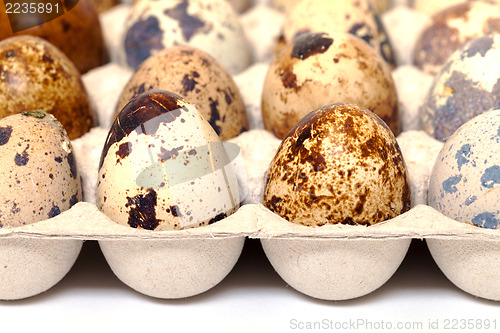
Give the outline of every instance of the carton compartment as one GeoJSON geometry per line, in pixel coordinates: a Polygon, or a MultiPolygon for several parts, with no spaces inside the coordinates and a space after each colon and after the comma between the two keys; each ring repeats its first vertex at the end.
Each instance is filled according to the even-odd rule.
{"type": "Polygon", "coordinates": [[[18,238],[0,238],[0,300],[8,300],[21,299],[33,296],[43,292],[47,290],[59,282],[69,271],[75,262],[80,252],[83,242],[82,240],[69,239],[31,238],[20,237],[18,238]]]}
{"type": "Polygon", "coordinates": [[[261,239],[262,245],[265,252],[275,270],[290,286],[303,293],[312,297],[325,300],[346,300],[366,295],[377,289],[388,281],[400,265],[404,258],[411,242],[411,238],[402,238],[379,241],[374,239],[261,239]]]}
{"type": "Polygon", "coordinates": [[[426,242],[433,258],[441,270],[449,280],[459,288],[470,294],[483,298],[491,300],[500,301],[500,239],[492,240],[470,239],[454,239],[428,238],[426,242]]]}
{"type": "Polygon", "coordinates": [[[245,237],[234,237],[229,238],[183,239],[159,240],[132,240],[128,241],[104,240],[98,242],[108,263],[116,276],[124,283],[137,291],[149,296],[160,298],[171,299],[193,296],[209,290],[225,278],[235,265],[242,251],[245,237]]]}

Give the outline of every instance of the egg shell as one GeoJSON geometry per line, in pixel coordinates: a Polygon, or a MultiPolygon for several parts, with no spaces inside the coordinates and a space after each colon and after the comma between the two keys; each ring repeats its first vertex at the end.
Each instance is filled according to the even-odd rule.
{"type": "Polygon", "coordinates": [[[203,51],[190,46],[174,46],[157,53],[147,59],[134,74],[123,90],[115,112],[115,117],[126,104],[131,99],[146,91],[159,89],[169,91],[181,96],[191,103],[195,105],[204,118],[208,120],[210,124],[223,141],[232,138],[248,129],[248,119],[241,95],[238,88],[232,78],[218,61],[203,51]]]}
{"type": "Polygon", "coordinates": [[[500,57],[500,35],[486,35],[474,39],[466,43],[452,54],[435,78],[428,95],[427,102],[420,110],[421,126],[428,134],[439,140],[444,141],[448,138],[462,125],[469,120],[486,111],[500,108],[500,68],[498,64],[500,57]]]}
{"type": "Polygon", "coordinates": [[[120,224],[151,230],[160,230],[181,229],[214,223],[233,213],[239,205],[239,197],[237,179],[233,171],[225,167],[227,156],[218,136],[206,120],[204,120],[195,107],[175,94],[153,90],[142,94],[128,103],[120,113],[113,124],[103,149],[99,166],[98,183],[98,207],[111,219],[120,224]],[[223,163],[223,167],[217,167],[223,163]]]}
{"type": "MultiPolygon", "coordinates": [[[[286,12],[293,10],[299,3],[304,2],[301,0],[271,0],[271,5],[277,9],[286,12]]],[[[372,0],[369,1],[374,8],[378,13],[382,13],[390,8],[392,4],[392,0],[372,0]]],[[[362,2],[366,3],[366,0],[362,0],[362,2]]],[[[342,2],[340,1],[334,1],[337,2],[342,2]]]]}
{"type": "Polygon", "coordinates": [[[210,54],[215,58],[232,74],[238,73],[250,65],[252,57],[248,43],[238,17],[226,0],[215,0],[208,2],[201,0],[172,0],[168,1],[140,1],[133,6],[125,31],[122,43],[125,65],[136,70],[144,60],[156,52],[174,45],[191,45],[199,48],[210,54]]]}
{"type": "Polygon", "coordinates": [[[0,177],[1,181],[0,186],[0,227],[15,227],[51,218],[70,208],[82,199],[82,186],[71,144],[67,135],[61,125],[52,115],[39,111],[34,111],[10,116],[0,120],[0,177]]]}
{"type": "Polygon", "coordinates": [[[30,36],[16,36],[0,42],[0,118],[21,112],[41,109],[52,114],[62,123],[70,138],[74,139],[89,131],[96,123],[94,114],[78,71],[68,58],[54,46],[42,39],[30,36]]]}
{"type": "Polygon", "coordinates": [[[95,10],[99,13],[101,13],[119,4],[121,2],[118,0],[90,0],[89,2],[94,6],[95,10]]]}
{"type": "Polygon", "coordinates": [[[411,7],[420,12],[424,13],[428,15],[433,15],[442,10],[455,5],[456,5],[464,2],[468,0],[442,0],[438,1],[432,0],[410,0],[411,7]]]}
{"type": "Polygon", "coordinates": [[[458,221],[473,224],[485,228],[496,229],[500,228],[500,210],[498,205],[500,201],[500,110],[494,110],[482,114],[472,119],[459,128],[445,143],[434,165],[430,180],[428,197],[430,206],[436,209],[445,215],[458,221]]]}
{"type": "Polygon", "coordinates": [[[487,34],[500,33],[500,5],[479,1],[467,2],[446,8],[432,16],[430,23],[422,32],[415,46],[413,64],[422,70],[433,75],[437,73],[453,52],[466,42],[474,38],[487,34]]]}
{"type": "Polygon", "coordinates": [[[329,34],[315,33],[301,35],[283,49],[273,61],[268,70],[264,83],[262,95],[262,112],[265,129],[273,132],[278,138],[283,138],[298,121],[312,110],[333,103],[352,103],[368,109],[375,113],[385,121],[396,135],[401,131],[401,123],[396,89],[388,66],[372,47],[363,41],[347,33],[334,32],[329,34]]]}
{"type": "MultiPolygon", "coordinates": [[[[29,29],[13,32],[11,27],[28,18],[41,22],[45,21],[44,14],[35,13],[35,17],[29,17],[25,14],[13,15],[14,19],[11,23],[5,11],[0,11],[0,41],[13,36],[28,35],[35,36],[45,39],[58,48],[72,61],[82,74],[92,69],[100,66],[106,63],[108,59],[108,53],[104,41],[98,15],[94,7],[89,0],[78,0],[73,8],[69,3],[66,7],[68,9],[62,14],[49,21],[29,29]]],[[[59,7],[61,11],[65,10],[60,2],[59,7]]]]}
{"type": "Polygon", "coordinates": [[[368,110],[354,105],[339,104],[325,106],[310,113],[295,126],[284,139],[271,163],[267,174],[263,200],[265,206],[288,221],[309,226],[318,226],[337,223],[371,225],[394,217],[410,209],[411,202],[409,181],[401,151],[392,133],[382,120],[368,110]]]}
{"type": "Polygon", "coordinates": [[[226,0],[232,7],[237,13],[242,13],[249,9],[253,4],[254,2],[254,0],[226,0]]]}
{"type": "Polygon", "coordinates": [[[299,35],[308,32],[324,32],[328,33],[336,31],[348,32],[357,37],[362,39],[376,49],[385,61],[393,68],[396,66],[396,61],[389,38],[388,37],[384,26],[377,13],[367,1],[352,0],[346,1],[316,0],[302,0],[288,13],[283,24],[283,32],[285,43],[292,40],[299,35]]]}

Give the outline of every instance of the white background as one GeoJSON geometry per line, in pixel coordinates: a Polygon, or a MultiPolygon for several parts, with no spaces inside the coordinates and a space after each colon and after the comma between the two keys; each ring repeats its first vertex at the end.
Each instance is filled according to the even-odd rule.
{"type": "MultiPolygon", "coordinates": [[[[414,240],[402,265],[392,278],[383,286],[371,294],[354,300],[338,302],[319,301],[303,295],[288,286],[275,272],[267,260],[258,240],[247,240],[241,258],[231,273],[216,287],[201,295],[182,300],[160,300],[141,295],[128,287],[116,278],[104,259],[96,242],[87,240],[74,267],[62,281],[46,293],[22,301],[0,302],[0,332],[43,332],[47,331],[58,332],[270,332],[299,332],[293,327],[316,321],[331,321],[341,323],[362,320],[370,321],[374,328],[389,322],[394,326],[399,322],[422,323],[423,330],[393,330],[400,332],[413,332],[430,331],[427,324],[438,319],[442,329],[445,319],[496,319],[497,329],[478,330],[474,332],[500,332],[500,302],[488,301],[471,296],[460,290],[447,280],[432,260],[424,241],[414,240]]],[[[324,332],[348,331],[326,326],[318,331],[324,332]]],[[[375,331],[361,325],[354,332],[375,331]]],[[[449,332],[454,331],[441,329],[432,331],[449,332]]]]}

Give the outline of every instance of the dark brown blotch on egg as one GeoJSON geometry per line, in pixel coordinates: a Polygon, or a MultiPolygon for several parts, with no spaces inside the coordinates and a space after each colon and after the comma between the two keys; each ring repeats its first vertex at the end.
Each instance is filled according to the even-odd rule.
{"type": "Polygon", "coordinates": [[[110,130],[103,149],[99,165],[100,169],[111,145],[120,141],[134,131],[148,135],[154,135],[161,124],[175,121],[180,116],[182,111],[187,112],[186,103],[180,96],[162,91],[158,90],[151,90],[134,98],[124,107],[115,120],[110,130]],[[146,122],[148,122],[148,128],[143,127],[146,122]],[[156,120],[151,122],[150,120],[156,120]]]}

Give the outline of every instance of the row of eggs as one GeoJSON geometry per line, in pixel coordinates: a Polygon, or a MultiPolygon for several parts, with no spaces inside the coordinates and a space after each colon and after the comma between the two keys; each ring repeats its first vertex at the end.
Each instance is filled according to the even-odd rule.
{"type": "MultiPolygon", "coordinates": [[[[350,48],[354,51],[350,51],[351,52],[356,52],[361,55],[368,53],[375,53],[371,49],[368,51],[364,51],[363,47],[367,49],[365,44],[359,42],[353,38],[349,35],[341,34],[339,32],[338,36],[333,33],[331,35],[323,34],[316,33],[309,36],[314,38],[307,38],[300,36],[294,40],[293,44],[291,43],[284,47],[284,51],[280,52],[280,56],[282,56],[290,58],[284,61],[294,62],[303,61],[310,59],[308,60],[315,59],[325,53],[327,53],[333,43],[339,41],[343,41],[345,38],[348,42],[345,43],[347,51],[344,52],[349,54],[349,48],[350,48]],[[320,44],[310,43],[311,40],[315,42],[319,41],[320,44]],[[357,43],[360,45],[351,46],[357,43]]],[[[137,213],[137,207],[142,205],[143,201],[147,203],[152,204],[153,203],[147,200],[152,200],[155,202],[155,206],[159,198],[152,199],[152,194],[148,192],[149,193],[136,193],[136,195],[131,197],[127,196],[129,198],[125,204],[125,207],[128,207],[128,215],[130,220],[130,214],[134,211],[135,216],[141,216],[141,212],[137,213]]],[[[298,87],[302,88],[303,84],[297,84],[297,79],[300,79],[301,73],[295,73],[294,69],[291,74],[295,75],[295,82],[292,81],[291,83],[283,79],[285,70],[280,69],[275,71],[275,72],[280,80],[282,85],[286,88],[294,90],[298,87]]],[[[400,213],[408,209],[409,205],[405,200],[409,198],[409,192],[405,194],[400,194],[401,200],[399,204],[395,201],[391,199],[387,206],[394,212],[400,213]],[[393,205],[399,205],[401,208],[394,208],[393,205]]],[[[362,206],[366,207],[370,207],[370,204],[366,204],[366,198],[368,191],[366,188],[360,188],[358,192],[354,192],[356,197],[352,202],[356,204],[351,205],[355,211],[361,211],[359,203],[363,202],[362,206]]],[[[381,77],[383,78],[384,71],[387,72],[384,67],[387,67],[382,60],[382,66],[379,59],[382,59],[379,54],[372,55],[375,59],[374,63],[376,63],[370,67],[376,68],[382,73],[381,77]],[[382,69],[379,68],[382,67],[382,69]]],[[[395,163],[394,169],[396,170],[395,173],[400,175],[399,181],[406,178],[405,170],[401,170],[401,163],[399,164],[395,163]]],[[[360,61],[360,59],[356,59],[354,62],[357,67],[361,69],[368,68],[371,66],[368,60],[364,61],[360,61]]],[[[198,77],[193,72],[190,78],[189,75],[185,80],[187,83],[188,89],[196,83],[193,82],[196,82],[198,77]]],[[[174,204],[168,207],[174,207],[173,209],[169,208],[172,216],[179,215],[179,210],[174,204]]],[[[232,95],[235,95],[235,92],[231,93],[231,89],[227,89],[223,91],[224,95],[224,98],[227,102],[227,96],[230,96],[230,100],[232,95]]],[[[488,174],[488,177],[494,180],[496,179],[495,172],[496,169],[493,168],[488,174]]],[[[310,200],[317,200],[318,196],[313,192],[313,196],[311,197],[310,189],[308,189],[309,193],[307,194],[310,200]]],[[[344,58],[349,58],[343,54],[339,57],[333,59],[337,59],[337,62],[334,61],[335,64],[340,63],[340,59],[345,60],[344,58]]],[[[286,172],[290,172],[298,177],[303,176],[301,172],[296,171],[295,173],[291,170],[286,172]]],[[[314,172],[325,170],[320,166],[319,169],[321,170],[316,170],[318,167],[313,165],[312,168],[314,172]]],[[[140,94],[141,92],[140,84],[136,89],[136,91],[132,94],[140,94]]],[[[389,113],[385,120],[389,123],[392,119],[389,113]]],[[[389,73],[389,79],[385,78],[388,83],[386,83],[386,88],[391,82],[389,73]]],[[[297,67],[295,63],[289,64],[286,65],[293,68],[297,67]]],[[[281,97],[282,101],[283,99],[294,98],[291,94],[290,96],[281,97]]],[[[290,124],[286,124],[289,126],[288,130],[294,126],[294,121],[290,124]]],[[[328,70],[320,68],[319,72],[324,73],[328,70]]],[[[370,141],[369,146],[373,146],[373,140],[364,142],[364,144],[370,141]]],[[[24,156],[24,152],[17,152],[16,155],[24,156]]],[[[377,212],[377,215],[385,216],[385,213],[381,212],[377,212]]],[[[142,89],[147,90],[151,89],[153,87],[147,87],[147,89],[144,85],[142,89]]],[[[355,81],[353,84],[358,87],[360,83],[355,81]]],[[[384,89],[382,92],[390,91],[390,89],[384,89]]],[[[218,212],[217,216],[221,216],[222,212],[218,212]]],[[[150,159],[149,161],[152,165],[154,161],[150,159]]],[[[316,90],[313,88],[308,91],[310,92],[316,90]]],[[[405,185],[400,187],[401,190],[405,188],[405,185]]],[[[12,210],[17,210],[17,208],[13,206],[12,210]]],[[[183,88],[186,89],[186,84],[183,84],[183,88]]],[[[179,147],[170,147],[175,150],[179,147]]],[[[392,110],[396,109],[397,111],[397,106],[392,108],[392,110]]],[[[346,126],[351,126],[349,121],[346,126]]],[[[381,81],[377,81],[379,87],[381,81]]],[[[130,146],[130,140],[127,144],[127,146],[130,146]]],[[[376,170],[378,171],[382,170],[375,167],[376,170]]],[[[377,152],[382,156],[385,155],[379,152],[377,152]]],[[[360,73],[367,74],[361,70],[360,73]]],[[[283,136],[288,132],[285,130],[283,136]]],[[[215,99],[212,98],[212,102],[215,102],[215,99]]],[[[356,143],[361,144],[361,140],[356,143]]],[[[171,155],[173,150],[169,150],[171,155]]],[[[177,149],[175,152],[176,153],[180,152],[177,149]]],[[[236,202],[234,198],[231,202],[236,202]]],[[[396,118],[395,123],[399,122],[396,118]]],[[[116,151],[115,154],[117,156],[119,155],[116,151]]],[[[218,88],[219,93],[222,90],[218,88]]],[[[117,161],[116,164],[122,164],[117,161]]],[[[306,78],[303,82],[308,81],[306,78]]],[[[296,188],[298,185],[293,184],[296,188]]],[[[231,191],[227,191],[225,192],[232,193],[231,191]]],[[[493,189],[495,183],[493,181],[493,189]]],[[[230,211],[230,209],[226,209],[226,211],[230,211]]],[[[335,47],[330,49],[335,50],[335,47]]],[[[397,133],[397,130],[392,130],[397,133]]],[[[269,73],[272,73],[271,69],[269,73]]],[[[347,102],[351,102],[348,99],[347,102]]],[[[286,117],[287,120],[290,117],[286,117]]],[[[284,165],[290,165],[288,163],[284,165]]],[[[229,195],[230,198],[233,195],[229,195]]],[[[169,209],[165,209],[166,212],[169,209]]],[[[183,227],[178,225],[177,227],[183,227]]],[[[218,116],[222,119],[223,117],[218,116]]],[[[472,194],[470,197],[473,198],[472,194]]],[[[205,89],[200,89],[201,91],[205,89]]],[[[313,109],[311,107],[309,110],[313,109]]],[[[369,107],[372,109],[374,107],[369,107]]],[[[302,145],[304,142],[302,140],[302,145]]],[[[352,65],[354,69],[354,65],[352,65]]],[[[299,117],[299,119],[303,117],[299,117]]],[[[352,118],[350,121],[352,122],[352,118]]],[[[240,131],[244,129],[242,128],[240,131]]],[[[396,153],[393,154],[397,155],[396,153]]],[[[227,181],[226,186],[227,188],[227,181]]],[[[354,184],[357,185],[358,183],[354,184]]],[[[481,54],[481,52],[478,53],[481,54]]],[[[272,89],[269,90],[272,91],[272,89]]],[[[238,134],[238,132],[235,133],[238,134]]],[[[304,35],[305,36],[309,35],[304,35]]]]}
{"type": "MultiPolygon", "coordinates": [[[[98,207],[115,222],[133,227],[154,230],[182,229],[214,223],[234,212],[241,201],[236,172],[231,166],[225,149],[215,131],[193,106],[176,95],[161,91],[148,91],[127,104],[115,121],[104,146],[99,165],[98,207]]],[[[410,187],[403,157],[393,134],[384,122],[372,112],[352,104],[334,104],[317,109],[307,115],[291,130],[282,142],[267,172],[264,203],[269,209],[291,222],[312,226],[335,223],[352,224],[374,224],[394,217],[410,209],[410,187]]],[[[4,118],[0,122],[0,145],[4,162],[0,168],[3,180],[0,190],[6,194],[0,207],[1,227],[17,226],[56,216],[82,199],[81,185],[70,141],[62,127],[53,116],[42,111],[32,111],[4,118]]],[[[454,219],[495,230],[499,225],[497,201],[500,169],[496,152],[500,146],[500,109],[484,113],[463,125],[445,144],[434,166],[429,187],[429,204],[454,219]]]]}

